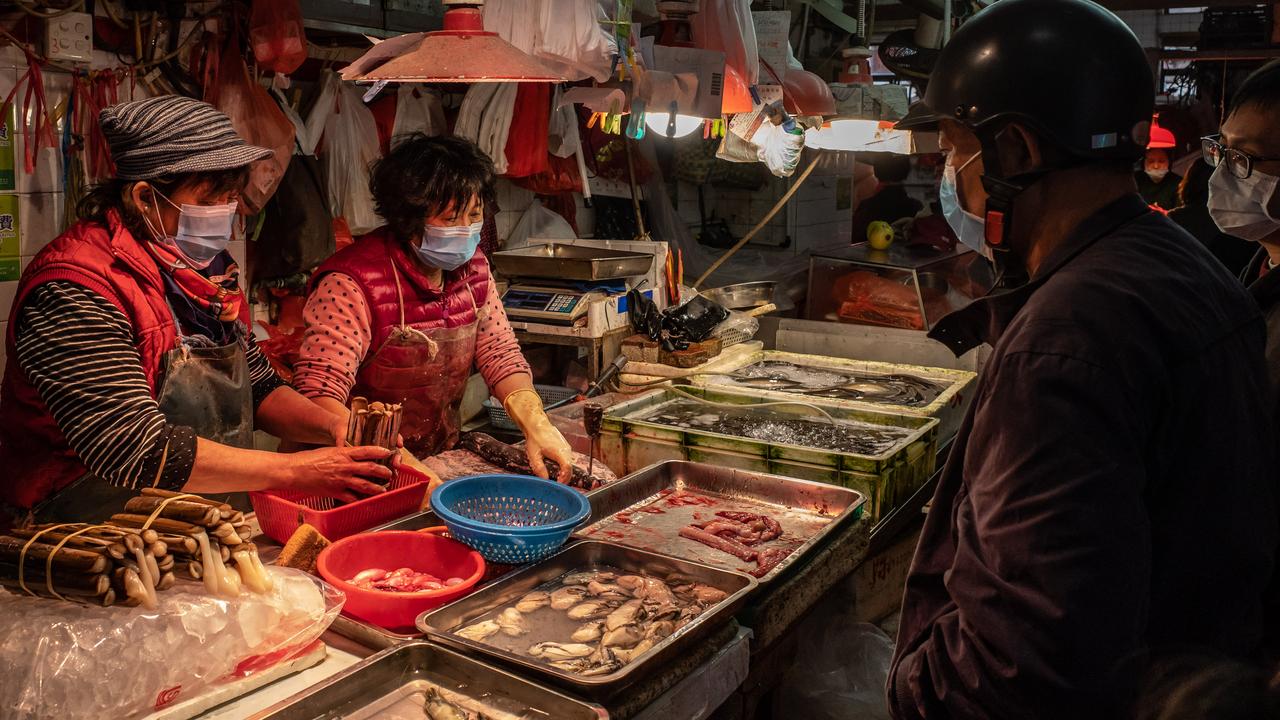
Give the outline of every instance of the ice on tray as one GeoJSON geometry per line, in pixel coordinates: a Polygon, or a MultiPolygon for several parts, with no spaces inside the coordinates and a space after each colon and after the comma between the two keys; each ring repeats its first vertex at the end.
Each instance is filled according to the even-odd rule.
{"type": "Polygon", "coordinates": [[[780,444],[871,456],[881,455],[892,450],[912,434],[912,429],[843,420],[828,420],[813,412],[817,418],[812,420],[761,408],[745,406],[741,410],[710,406],[693,400],[678,399],[637,413],[629,418],[667,426],[744,438],[772,444],[780,444]]]}

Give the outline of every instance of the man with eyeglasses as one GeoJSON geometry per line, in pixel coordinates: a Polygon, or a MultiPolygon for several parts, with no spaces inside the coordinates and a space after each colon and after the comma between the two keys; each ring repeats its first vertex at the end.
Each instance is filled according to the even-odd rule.
{"type": "Polygon", "coordinates": [[[1273,61],[1250,75],[1233,96],[1228,114],[1221,127],[1221,134],[1202,139],[1204,161],[1215,168],[1209,184],[1208,208],[1211,216],[1223,232],[1261,245],[1257,254],[1241,278],[1263,311],[1268,331],[1266,355],[1273,391],[1280,391],[1280,273],[1274,270],[1280,263],[1280,151],[1280,61],[1273,61]]]}

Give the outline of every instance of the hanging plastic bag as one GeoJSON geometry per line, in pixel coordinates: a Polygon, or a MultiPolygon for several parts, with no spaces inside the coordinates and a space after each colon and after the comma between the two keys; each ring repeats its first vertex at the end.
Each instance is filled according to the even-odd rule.
{"type": "Polygon", "coordinates": [[[538,239],[555,240],[562,240],[576,238],[576,233],[564,218],[544,206],[541,201],[535,198],[530,206],[520,218],[504,245],[505,249],[517,249],[536,244],[538,239]]]}
{"type": "Polygon", "coordinates": [[[550,118],[551,91],[548,85],[541,83],[520,83],[517,89],[511,117],[520,117],[520,122],[511,124],[505,147],[507,163],[506,176],[514,178],[525,177],[544,172],[548,169],[548,126],[550,118]]]}
{"type": "Polygon", "coordinates": [[[562,103],[563,92],[558,84],[552,97],[552,107],[548,130],[548,151],[556,157],[567,158],[575,155],[581,143],[578,128],[578,117],[571,103],[562,103]]]}
{"type": "Polygon", "coordinates": [[[745,82],[748,87],[755,87],[759,82],[759,64],[755,28],[750,8],[750,0],[703,0],[701,10],[691,17],[691,31],[694,44],[699,48],[724,52],[727,67],[732,68],[745,82]]]}
{"type": "Polygon", "coordinates": [[[512,121],[518,83],[477,83],[472,86],[464,97],[453,134],[473,140],[494,162],[495,174],[502,175],[507,172],[506,145],[512,121]]]}
{"type": "Polygon", "coordinates": [[[307,48],[302,13],[299,0],[270,0],[253,3],[250,18],[250,40],[257,65],[262,69],[283,74],[293,73],[307,58],[307,48]]]}
{"type": "Polygon", "coordinates": [[[420,132],[429,136],[437,136],[443,134],[448,130],[439,94],[421,85],[412,83],[400,83],[397,88],[397,103],[392,135],[394,137],[420,132]]]}
{"type": "Polygon", "coordinates": [[[609,79],[613,58],[618,51],[613,35],[605,30],[603,23],[609,21],[596,0],[541,0],[539,43],[533,53],[555,66],[568,81],[576,81],[591,78],[601,83],[609,79]]]}
{"type": "Polygon", "coordinates": [[[352,233],[356,235],[367,233],[382,224],[376,212],[369,186],[369,169],[380,156],[377,128],[372,114],[363,103],[361,89],[342,83],[336,73],[329,73],[325,76],[320,99],[308,119],[308,126],[313,128],[317,125],[323,128],[320,139],[323,143],[321,153],[327,173],[328,197],[331,213],[344,218],[352,233]]]}
{"type": "Polygon", "coordinates": [[[264,88],[253,81],[242,57],[235,33],[231,33],[221,55],[215,80],[206,86],[204,99],[229,117],[236,131],[247,143],[273,150],[275,155],[251,164],[249,182],[241,195],[244,214],[255,214],[261,211],[283,177],[290,162],[295,141],[295,128],[264,88]]]}

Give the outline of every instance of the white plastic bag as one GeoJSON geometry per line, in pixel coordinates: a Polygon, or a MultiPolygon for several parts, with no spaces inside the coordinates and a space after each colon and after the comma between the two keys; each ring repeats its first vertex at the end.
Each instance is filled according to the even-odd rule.
{"type": "Polygon", "coordinates": [[[439,94],[419,84],[409,83],[399,83],[397,89],[397,102],[392,134],[393,137],[421,132],[429,136],[436,136],[446,133],[447,127],[439,94]]]}
{"type": "Polygon", "coordinates": [[[791,130],[775,125],[771,122],[765,122],[752,140],[758,147],[757,158],[766,165],[773,175],[784,178],[792,176],[797,168],[804,146],[805,136],[803,130],[792,119],[791,130]]]}
{"type": "Polygon", "coordinates": [[[691,17],[692,38],[695,45],[700,48],[724,52],[726,65],[736,70],[749,87],[759,84],[759,66],[755,27],[750,8],[751,0],[702,0],[701,10],[691,17]]]}
{"type": "Polygon", "coordinates": [[[558,214],[546,208],[536,197],[530,206],[522,215],[504,244],[505,250],[517,249],[536,244],[538,239],[558,240],[571,239],[577,237],[569,223],[558,214]]]}
{"type": "Polygon", "coordinates": [[[244,594],[233,600],[209,597],[200,584],[180,581],[173,589],[159,594],[159,609],[87,606],[0,592],[0,698],[0,715],[12,719],[58,718],[68,720],[131,717],[199,695],[215,686],[273,666],[308,649],[332,623],[345,599],[341,592],[298,570],[267,567],[276,588],[269,595],[244,594]]]}
{"type": "Polygon", "coordinates": [[[580,148],[580,139],[576,112],[572,104],[561,104],[562,91],[558,84],[553,95],[551,115],[548,130],[548,151],[557,157],[566,158],[574,154],[580,148]]]}
{"type": "Polygon", "coordinates": [[[795,661],[786,672],[775,697],[775,711],[781,716],[794,713],[796,708],[804,708],[804,716],[810,720],[889,720],[885,692],[894,646],[894,641],[873,624],[853,622],[850,604],[821,603],[798,628],[799,644],[795,661]]]}
{"type": "Polygon", "coordinates": [[[600,23],[608,19],[596,0],[488,0],[484,7],[485,30],[494,32],[524,52],[537,56],[558,71],[570,82],[591,78],[601,82],[608,79],[616,46],[611,34],[600,23]]]}
{"type": "Polygon", "coordinates": [[[320,97],[308,118],[307,124],[313,140],[323,140],[322,158],[326,167],[329,203],[332,215],[345,218],[352,234],[365,234],[381,225],[382,221],[377,214],[369,186],[369,169],[381,154],[375,119],[363,102],[361,89],[340,80],[336,73],[326,73],[320,97]],[[314,136],[316,129],[321,129],[319,138],[314,136]]]}

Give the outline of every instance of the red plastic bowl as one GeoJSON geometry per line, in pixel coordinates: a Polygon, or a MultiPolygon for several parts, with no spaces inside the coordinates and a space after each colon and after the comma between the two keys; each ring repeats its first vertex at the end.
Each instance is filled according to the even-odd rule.
{"type": "Polygon", "coordinates": [[[347,596],[343,614],[392,630],[414,628],[417,617],[424,611],[438,607],[470,593],[486,573],[486,565],[479,553],[456,541],[436,534],[410,531],[382,531],[351,536],[338,541],[322,551],[317,560],[319,574],[330,584],[342,590],[347,596]],[[463,578],[462,584],[437,590],[403,593],[358,588],[347,581],[361,571],[374,567],[389,570],[406,567],[444,579],[452,577],[463,578]]]}

